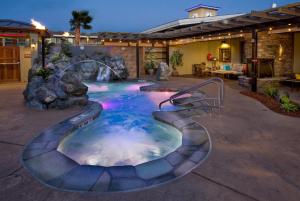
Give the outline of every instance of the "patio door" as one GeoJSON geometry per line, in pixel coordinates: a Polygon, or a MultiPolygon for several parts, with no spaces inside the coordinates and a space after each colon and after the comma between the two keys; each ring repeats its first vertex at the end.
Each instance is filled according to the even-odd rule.
{"type": "Polygon", "coordinates": [[[0,46],[0,82],[11,82],[20,81],[20,51],[19,47],[13,46],[0,46]]]}

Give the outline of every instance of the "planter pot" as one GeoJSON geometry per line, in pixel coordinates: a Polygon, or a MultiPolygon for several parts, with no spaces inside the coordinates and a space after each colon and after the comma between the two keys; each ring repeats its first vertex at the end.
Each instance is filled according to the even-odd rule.
{"type": "Polygon", "coordinates": [[[150,74],[152,76],[154,73],[154,69],[148,69],[149,76],[150,74]]]}
{"type": "Polygon", "coordinates": [[[177,70],[173,70],[172,75],[172,76],[176,77],[180,75],[179,74],[177,70]]]}

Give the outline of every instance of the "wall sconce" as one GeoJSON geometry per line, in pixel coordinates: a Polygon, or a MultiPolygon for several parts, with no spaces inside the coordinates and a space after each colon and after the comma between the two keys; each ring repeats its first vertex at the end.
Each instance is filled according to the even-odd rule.
{"type": "Polygon", "coordinates": [[[34,49],[36,48],[36,44],[31,44],[31,48],[34,49]]]}
{"type": "Polygon", "coordinates": [[[283,47],[280,43],[279,48],[279,59],[281,62],[283,54],[284,50],[283,51],[283,47]]]}

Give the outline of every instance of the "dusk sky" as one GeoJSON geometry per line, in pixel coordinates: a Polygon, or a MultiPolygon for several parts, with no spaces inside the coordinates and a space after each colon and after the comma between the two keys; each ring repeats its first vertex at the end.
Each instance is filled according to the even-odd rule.
{"type": "MultiPolygon", "coordinates": [[[[86,9],[90,11],[94,19],[92,24],[93,28],[92,32],[104,31],[123,32],[139,32],[170,21],[187,17],[185,9],[201,3],[203,4],[221,7],[218,14],[229,14],[250,12],[252,10],[260,10],[270,8],[273,0],[188,0],[10,0],[2,2],[1,8],[0,19],[12,19],[29,22],[31,17],[45,24],[50,30],[59,31],[69,31],[69,21],[72,10],[86,9]]],[[[279,6],[297,1],[293,0],[277,0],[276,2],[279,6]]]]}

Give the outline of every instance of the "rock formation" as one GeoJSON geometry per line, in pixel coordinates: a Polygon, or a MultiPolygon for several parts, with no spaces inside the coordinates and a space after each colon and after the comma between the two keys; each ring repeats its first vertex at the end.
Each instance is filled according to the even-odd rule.
{"type": "Polygon", "coordinates": [[[159,81],[168,80],[172,73],[172,69],[166,64],[167,63],[161,62],[158,67],[156,74],[156,79],[159,81]]]}

